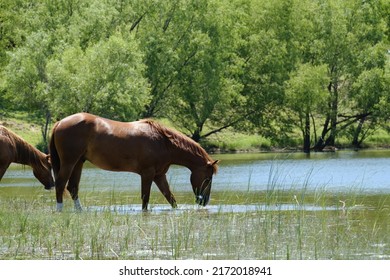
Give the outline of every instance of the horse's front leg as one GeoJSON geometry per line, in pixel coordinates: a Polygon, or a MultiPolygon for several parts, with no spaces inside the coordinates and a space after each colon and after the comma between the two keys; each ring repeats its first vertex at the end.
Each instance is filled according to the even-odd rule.
{"type": "Polygon", "coordinates": [[[0,165],[0,182],[5,173],[9,165],[0,165]]]}
{"type": "Polygon", "coordinates": [[[150,170],[145,170],[141,175],[141,193],[142,205],[142,209],[143,211],[147,211],[148,204],[149,202],[151,187],[152,181],[153,183],[154,174],[154,170],[150,170]]]}
{"type": "Polygon", "coordinates": [[[154,181],[163,195],[173,208],[177,208],[177,203],[175,198],[169,187],[169,185],[165,174],[164,174],[160,176],[156,176],[154,179],[154,181]]]}

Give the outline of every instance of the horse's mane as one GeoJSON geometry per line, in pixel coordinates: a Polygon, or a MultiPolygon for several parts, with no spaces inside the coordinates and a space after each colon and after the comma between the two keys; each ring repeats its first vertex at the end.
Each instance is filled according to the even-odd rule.
{"type": "Polygon", "coordinates": [[[5,127],[0,125],[0,130],[1,134],[7,137],[15,149],[15,156],[18,163],[24,164],[41,168],[45,166],[41,152],[10,130],[5,127]]]}
{"type": "MultiPolygon", "coordinates": [[[[211,157],[208,154],[199,144],[189,137],[171,128],[168,128],[151,119],[143,119],[141,121],[149,124],[159,136],[165,137],[171,144],[180,149],[190,152],[191,154],[199,156],[203,158],[208,162],[212,163],[213,161],[211,157]]],[[[218,172],[217,171],[217,164],[213,164],[214,173],[218,172]]]]}

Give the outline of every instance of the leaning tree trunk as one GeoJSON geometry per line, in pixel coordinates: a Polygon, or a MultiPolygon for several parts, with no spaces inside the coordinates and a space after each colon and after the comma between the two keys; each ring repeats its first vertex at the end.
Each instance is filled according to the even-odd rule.
{"type": "Polygon", "coordinates": [[[325,121],[323,127],[321,135],[317,141],[313,148],[314,151],[319,152],[323,150],[326,145],[326,139],[325,141],[326,136],[329,131],[329,129],[330,117],[328,116],[325,121]]]}

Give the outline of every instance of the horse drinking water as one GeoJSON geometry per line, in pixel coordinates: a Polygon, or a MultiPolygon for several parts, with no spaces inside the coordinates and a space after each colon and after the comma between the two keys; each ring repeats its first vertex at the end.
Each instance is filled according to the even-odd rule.
{"type": "Polygon", "coordinates": [[[56,123],[53,129],[50,145],[50,152],[56,187],[57,210],[61,211],[63,207],[63,194],[66,183],[77,210],[82,210],[78,196],[79,184],[83,163],[87,160],[100,168],[111,171],[125,171],[137,173],[141,176],[141,189],[142,209],[147,211],[152,181],[155,183],[172,207],[177,207],[176,201],[169,187],[166,177],[166,173],[171,164],[181,165],[190,169],[192,173],[190,179],[197,204],[205,206],[209,202],[212,178],[217,170],[217,161],[213,161],[201,146],[191,139],[176,131],[165,127],[151,120],[144,120],[124,123],[107,119],[86,113],[79,113],[67,117],[56,123]]]}
{"type": "Polygon", "coordinates": [[[49,159],[49,156],[41,152],[37,149],[29,144],[21,138],[14,133],[3,126],[0,125],[0,180],[1,180],[5,172],[12,162],[32,166],[34,176],[43,184],[46,189],[51,189],[54,185],[54,181],[51,174],[51,167],[49,159]]]}

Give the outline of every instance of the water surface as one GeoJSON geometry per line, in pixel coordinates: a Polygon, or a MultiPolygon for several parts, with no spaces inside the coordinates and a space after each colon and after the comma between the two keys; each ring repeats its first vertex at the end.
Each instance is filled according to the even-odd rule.
{"type": "MultiPolygon", "coordinates": [[[[299,189],[315,190],[319,188],[328,191],[348,191],[352,189],[375,193],[380,192],[390,193],[390,151],[384,150],[372,150],[370,151],[340,151],[333,153],[312,153],[309,157],[302,153],[259,153],[237,154],[217,154],[212,157],[221,160],[218,173],[213,179],[212,189],[219,191],[228,190],[248,191],[266,190],[271,188],[284,190],[299,189]]],[[[81,180],[80,191],[87,190],[108,190],[135,191],[140,192],[140,175],[124,172],[110,172],[99,169],[86,162],[84,167],[81,180]]],[[[0,187],[41,187],[40,183],[34,178],[30,168],[17,165],[12,165],[8,170],[0,183],[0,187]]],[[[192,191],[189,179],[190,171],[184,167],[178,166],[172,166],[166,175],[173,191],[192,191]]],[[[155,185],[152,191],[157,191],[155,185]]]]}
{"type": "MultiPolygon", "coordinates": [[[[211,214],[224,213],[244,213],[262,211],[329,211],[344,210],[339,207],[329,206],[304,205],[290,204],[280,204],[276,205],[256,204],[239,205],[237,204],[208,205],[207,208],[192,204],[184,204],[178,205],[178,208],[174,209],[168,204],[156,204],[154,205],[150,205],[148,213],[154,214],[171,213],[180,214],[186,212],[195,212],[211,214]]],[[[140,204],[131,204],[127,205],[97,206],[90,206],[83,210],[96,212],[109,211],[121,214],[138,214],[142,213],[142,208],[140,204]]],[[[347,210],[357,209],[359,208],[356,206],[347,210]]]]}

